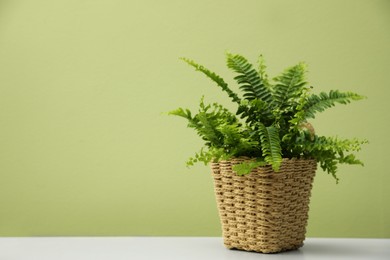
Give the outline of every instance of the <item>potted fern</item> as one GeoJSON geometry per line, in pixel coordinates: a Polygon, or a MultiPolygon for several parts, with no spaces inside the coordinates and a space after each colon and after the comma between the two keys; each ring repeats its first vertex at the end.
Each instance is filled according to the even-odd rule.
{"type": "Polygon", "coordinates": [[[309,202],[313,179],[318,164],[338,181],[337,172],[338,164],[364,164],[354,155],[366,141],[355,139],[342,139],[317,135],[309,121],[317,114],[337,104],[345,104],[365,98],[355,93],[334,90],[327,93],[314,94],[306,81],[307,66],[304,62],[288,68],[279,75],[270,80],[267,75],[264,61],[261,55],[256,69],[244,56],[227,53],[227,67],[237,74],[235,78],[242,95],[235,93],[220,76],[190,59],[182,58],[188,64],[204,74],[220,87],[237,107],[235,114],[218,103],[207,104],[201,99],[199,110],[195,115],[189,109],[179,108],[169,113],[184,118],[188,121],[188,127],[193,128],[204,141],[204,147],[187,161],[187,166],[199,162],[211,165],[218,208],[226,247],[265,253],[273,253],[300,248],[305,238],[309,202]]]}

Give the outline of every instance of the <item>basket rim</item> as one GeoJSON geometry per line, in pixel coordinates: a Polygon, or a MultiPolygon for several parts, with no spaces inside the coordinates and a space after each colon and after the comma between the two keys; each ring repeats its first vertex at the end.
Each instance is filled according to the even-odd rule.
{"type": "MultiPolygon", "coordinates": [[[[240,156],[236,157],[232,157],[228,159],[224,159],[216,161],[212,161],[211,164],[217,164],[222,162],[226,162],[243,161],[241,162],[250,161],[254,161],[260,158],[261,157],[253,157],[243,156],[240,156]]],[[[293,157],[291,158],[287,157],[283,157],[282,160],[282,162],[286,162],[301,161],[313,161],[317,162],[317,160],[313,158],[301,158],[293,157]]],[[[268,164],[264,166],[259,166],[262,167],[266,167],[271,165],[269,164],[268,164]]]]}
{"type": "MultiPolygon", "coordinates": [[[[291,160],[314,160],[314,158],[307,158],[299,157],[301,158],[297,157],[282,157],[282,159],[291,160]]],[[[228,160],[240,158],[241,159],[257,159],[261,157],[257,157],[243,156],[234,156],[229,159],[228,160]]]]}
{"type": "MultiPolygon", "coordinates": [[[[235,175],[241,177],[250,175],[256,172],[258,173],[271,172],[277,175],[284,174],[290,170],[287,169],[293,169],[297,167],[300,168],[314,168],[314,171],[316,171],[318,166],[318,161],[314,159],[298,158],[283,158],[281,163],[280,168],[277,172],[273,169],[271,164],[262,165],[252,168],[251,172],[246,174],[238,174],[232,168],[231,170],[235,175]]],[[[234,157],[227,160],[221,160],[217,162],[213,162],[208,165],[212,170],[213,173],[219,172],[220,168],[231,167],[242,163],[249,162],[253,162],[258,158],[253,158],[247,157],[241,156],[243,157],[234,157]]]]}

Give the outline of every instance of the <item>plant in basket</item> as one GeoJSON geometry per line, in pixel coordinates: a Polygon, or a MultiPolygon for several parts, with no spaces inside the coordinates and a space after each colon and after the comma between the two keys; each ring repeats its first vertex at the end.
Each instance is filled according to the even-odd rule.
{"type": "Polygon", "coordinates": [[[204,141],[204,147],[186,162],[189,166],[199,162],[211,165],[215,186],[215,190],[225,245],[230,248],[267,253],[274,253],[298,248],[302,246],[305,237],[311,188],[317,165],[330,174],[338,181],[337,168],[339,164],[363,164],[355,155],[367,141],[363,140],[321,136],[316,133],[309,120],[315,118],[316,114],[332,107],[337,104],[347,104],[355,100],[360,100],[365,97],[352,92],[343,92],[336,90],[314,94],[306,81],[307,67],[305,63],[300,63],[284,70],[278,77],[268,78],[264,61],[260,55],[256,69],[244,56],[227,53],[227,67],[237,74],[234,78],[238,84],[241,95],[233,91],[220,76],[190,59],[181,59],[216,83],[238,107],[235,114],[218,103],[206,104],[202,97],[197,113],[192,113],[189,109],[179,108],[169,113],[184,118],[188,121],[188,127],[193,128],[204,141]]]}

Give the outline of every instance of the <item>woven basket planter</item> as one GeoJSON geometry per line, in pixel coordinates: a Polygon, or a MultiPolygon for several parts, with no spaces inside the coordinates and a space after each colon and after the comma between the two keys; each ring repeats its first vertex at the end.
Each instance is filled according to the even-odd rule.
{"type": "Polygon", "coordinates": [[[256,168],[249,175],[239,176],[232,170],[232,166],[248,159],[242,158],[237,158],[229,161],[222,161],[211,164],[214,180],[216,197],[223,233],[224,243],[227,248],[266,253],[274,253],[296,249],[302,246],[305,237],[312,183],[317,166],[316,160],[292,159],[283,159],[279,172],[274,172],[270,166],[256,168]]]}

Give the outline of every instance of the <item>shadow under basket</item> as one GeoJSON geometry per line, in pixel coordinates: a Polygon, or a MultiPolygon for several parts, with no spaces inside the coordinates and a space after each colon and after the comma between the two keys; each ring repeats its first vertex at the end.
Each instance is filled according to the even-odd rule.
{"type": "Polygon", "coordinates": [[[231,160],[212,163],[211,167],[214,179],[214,186],[225,246],[230,249],[235,249],[265,253],[274,253],[297,249],[302,246],[305,238],[310,198],[313,180],[317,166],[316,160],[298,159],[283,159],[279,172],[274,172],[270,166],[256,168],[249,174],[240,177],[232,170],[232,166],[249,160],[245,158],[236,158],[231,160]]]}

